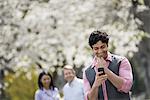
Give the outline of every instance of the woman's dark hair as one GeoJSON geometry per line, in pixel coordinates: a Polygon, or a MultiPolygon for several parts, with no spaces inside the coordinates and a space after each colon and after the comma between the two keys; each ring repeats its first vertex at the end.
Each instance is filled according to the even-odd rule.
{"type": "Polygon", "coordinates": [[[53,81],[53,79],[50,73],[47,73],[43,71],[43,72],[40,73],[38,79],[38,83],[39,89],[43,89],[43,85],[41,81],[41,80],[44,75],[48,75],[49,76],[51,80],[49,88],[54,90],[54,86],[55,88],[53,81]]]}
{"type": "Polygon", "coordinates": [[[98,31],[94,31],[90,34],[89,39],[89,44],[92,49],[94,47],[91,47],[99,41],[103,42],[101,43],[106,43],[108,47],[108,45],[109,37],[107,33],[105,32],[98,31]]]}

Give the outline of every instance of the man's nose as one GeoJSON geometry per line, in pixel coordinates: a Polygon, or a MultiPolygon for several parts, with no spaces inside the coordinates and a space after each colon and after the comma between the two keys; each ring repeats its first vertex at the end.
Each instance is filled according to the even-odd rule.
{"type": "Polygon", "coordinates": [[[97,53],[100,53],[102,51],[99,49],[98,48],[97,53]]]}

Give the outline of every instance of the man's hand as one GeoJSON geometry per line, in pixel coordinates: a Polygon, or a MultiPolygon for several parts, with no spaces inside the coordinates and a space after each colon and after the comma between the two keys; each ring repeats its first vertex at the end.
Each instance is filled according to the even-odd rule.
{"type": "Polygon", "coordinates": [[[107,80],[107,75],[106,74],[104,75],[100,75],[99,77],[99,74],[103,73],[101,72],[97,72],[96,75],[95,80],[93,86],[94,87],[99,87],[102,83],[102,82],[107,80]]]}
{"type": "Polygon", "coordinates": [[[98,58],[100,57],[96,57],[96,66],[97,68],[101,67],[105,67],[107,63],[103,57],[98,58]]]}

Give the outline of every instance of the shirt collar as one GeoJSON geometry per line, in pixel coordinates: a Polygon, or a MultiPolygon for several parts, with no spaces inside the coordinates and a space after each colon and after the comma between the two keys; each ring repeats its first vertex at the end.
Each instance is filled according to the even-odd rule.
{"type": "MultiPolygon", "coordinates": [[[[112,55],[109,51],[108,53],[108,57],[107,55],[106,61],[110,61],[111,63],[112,59],[112,55]]],[[[95,58],[97,57],[94,57],[93,59],[91,68],[94,68],[96,60],[95,58]]]]}
{"type": "Polygon", "coordinates": [[[44,88],[43,89],[44,92],[49,92],[50,90],[49,88],[48,90],[44,88]]]}

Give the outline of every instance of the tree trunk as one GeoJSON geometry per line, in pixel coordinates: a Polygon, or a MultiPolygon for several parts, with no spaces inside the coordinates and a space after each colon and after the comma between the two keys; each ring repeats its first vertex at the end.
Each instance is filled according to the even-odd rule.
{"type": "MultiPolygon", "coordinates": [[[[146,97],[144,98],[149,99],[150,97],[150,84],[149,86],[150,80],[150,65],[149,61],[150,57],[149,53],[150,51],[150,37],[144,37],[141,41],[138,46],[139,51],[138,51],[138,55],[136,55],[137,53],[135,53],[135,55],[133,58],[134,62],[136,62],[139,66],[140,68],[141,66],[140,70],[141,68],[141,73],[144,72],[144,81],[145,87],[146,97]]],[[[139,25],[139,29],[143,30],[144,32],[148,33],[149,36],[150,34],[150,8],[149,10],[150,5],[150,1],[148,0],[144,0],[145,4],[146,7],[147,5],[148,9],[142,10],[144,11],[138,12],[137,8],[138,10],[137,6],[139,6],[138,0],[132,0],[133,5],[133,9],[132,10],[135,18],[140,20],[142,23],[142,25],[139,25]]],[[[138,66],[134,66],[137,68],[138,66]]],[[[140,72],[139,75],[141,75],[140,72]]]]}

